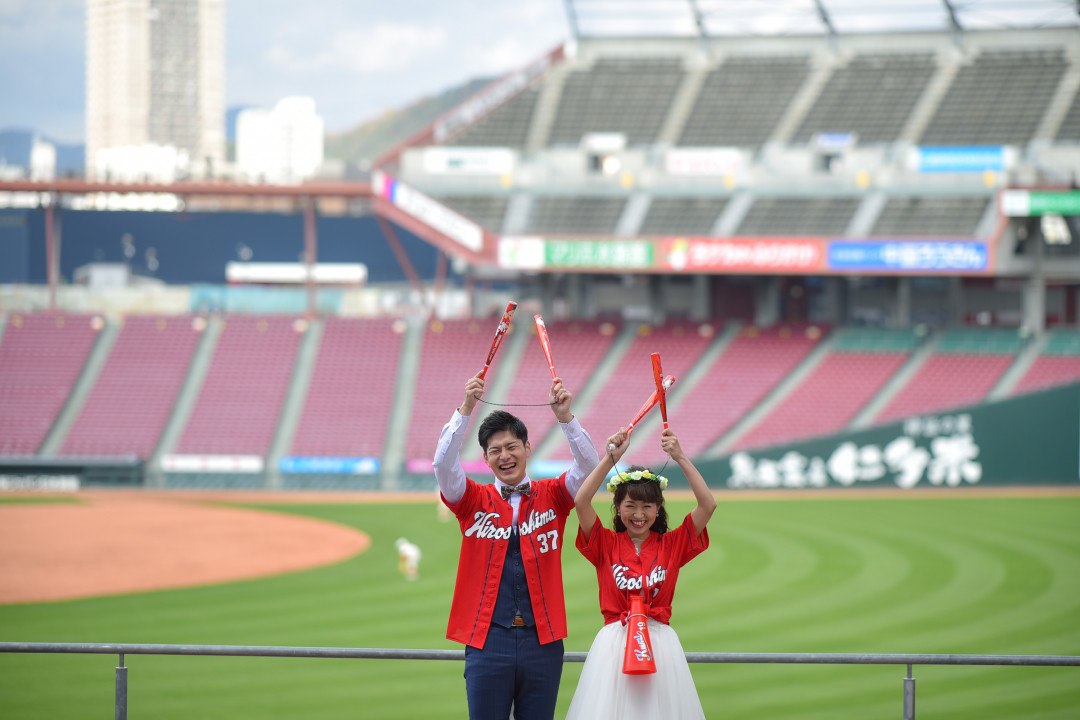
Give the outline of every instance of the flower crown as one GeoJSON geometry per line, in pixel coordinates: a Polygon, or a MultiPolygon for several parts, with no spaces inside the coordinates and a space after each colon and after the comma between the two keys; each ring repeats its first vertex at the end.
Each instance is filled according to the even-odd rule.
{"type": "Polygon", "coordinates": [[[651,480],[659,484],[661,491],[667,488],[668,480],[666,477],[658,475],[647,469],[638,471],[624,472],[612,477],[607,483],[607,489],[614,494],[618,486],[629,481],[651,480]]]}

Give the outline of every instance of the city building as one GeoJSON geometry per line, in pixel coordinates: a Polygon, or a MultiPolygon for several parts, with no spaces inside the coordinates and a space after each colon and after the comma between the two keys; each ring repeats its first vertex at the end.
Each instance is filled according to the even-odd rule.
{"type": "Polygon", "coordinates": [[[236,145],[236,171],[239,178],[247,181],[277,184],[292,184],[313,177],[324,162],[324,121],[316,112],[314,98],[296,96],[281,99],[272,110],[252,108],[241,111],[237,118],[236,145]]]}
{"type": "Polygon", "coordinates": [[[225,159],[224,86],[224,0],[87,0],[86,166],[89,177],[119,177],[146,176],[165,180],[186,176],[211,177],[218,173],[225,159]],[[160,151],[148,152],[145,148],[171,147],[176,158],[186,158],[186,165],[176,169],[171,178],[138,166],[138,158],[162,156],[160,151]]]}

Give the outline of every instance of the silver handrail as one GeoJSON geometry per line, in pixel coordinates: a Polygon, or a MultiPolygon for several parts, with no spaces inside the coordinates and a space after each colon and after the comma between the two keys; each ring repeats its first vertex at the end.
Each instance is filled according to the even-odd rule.
{"type": "MultiPolygon", "coordinates": [[[[119,656],[116,679],[115,720],[127,720],[127,668],[124,661],[124,655],[180,655],[313,658],[430,660],[464,661],[464,650],[266,646],[145,644],[0,642],[0,653],[40,653],[115,654],[119,656]]],[[[897,654],[865,653],[754,653],[686,652],[688,663],[716,663],[739,664],[767,663],[788,664],[854,664],[907,665],[903,689],[903,720],[915,720],[915,680],[911,672],[914,665],[1008,666],[1080,666],[1080,656],[1058,655],[897,654]]],[[[584,662],[587,652],[565,652],[563,662],[584,662]]]]}

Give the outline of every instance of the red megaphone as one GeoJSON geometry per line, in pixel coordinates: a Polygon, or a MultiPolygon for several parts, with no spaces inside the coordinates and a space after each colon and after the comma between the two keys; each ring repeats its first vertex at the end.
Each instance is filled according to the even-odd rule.
{"type": "Polygon", "coordinates": [[[647,615],[645,614],[643,601],[641,595],[635,595],[630,597],[630,609],[627,618],[627,633],[623,667],[623,673],[632,675],[651,674],[656,672],[655,660],[653,654],[647,624],[647,615]]]}

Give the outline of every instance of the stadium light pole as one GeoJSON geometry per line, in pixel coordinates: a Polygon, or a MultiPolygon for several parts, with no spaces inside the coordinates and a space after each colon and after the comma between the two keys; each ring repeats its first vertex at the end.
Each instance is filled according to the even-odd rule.
{"type": "Polygon", "coordinates": [[[955,8],[951,0],[942,0],[948,16],[950,28],[953,34],[954,43],[959,45],[963,31],[963,27],[960,22],[955,8]]]}
{"type": "Polygon", "coordinates": [[[698,5],[697,0],[687,0],[698,32],[699,42],[703,51],[707,53],[708,45],[708,33],[705,25],[704,18],[698,5]]]}
{"type": "Polygon", "coordinates": [[[830,16],[824,4],[823,0],[813,0],[818,12],[819,18],[825,27],[829,38],[830,45],[835,47],[837,33],[830,16]]]}
{"type": "Polygon", "coordinates": [[[568,23],[571,36],[576,42],[579,38],[579,30],[576,13],[573,0],[564,0],[564,5],[566,9],[568,23]]]}

